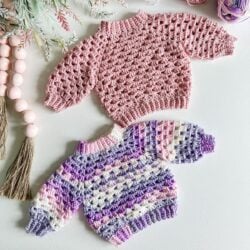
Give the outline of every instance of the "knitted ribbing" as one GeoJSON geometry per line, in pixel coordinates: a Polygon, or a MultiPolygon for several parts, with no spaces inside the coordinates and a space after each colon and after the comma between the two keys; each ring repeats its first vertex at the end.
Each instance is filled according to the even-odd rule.
{"type": "Polygon", "coordinates": [[[124,127],[144,114],[157,110],[169,108],[186,108],[188,103],[191,85],[190,58],[211,59],[220,56],[233,54],[233,43],[235,39],[231,36],[220,26],[206,18],[190,14],[179,13],[175,14],[162,14],[150,15],[139,11],[138,14],[126,20],[110,22],[103,21],[95,35],[81,42],[69,52],[59,64],[50,77],[47,87],[45,104],[55,110],[59,111],[79,102],[87,94],[94,89],[108,113],[117,123],[124,127]]]}
{"type": "Polygon", "coordinates": [[[187,0],[188,4],[192,5],[196,5],[205,3],[207,1],[205,0],[187,0]]]}
{"type": "Polygon", "coordinates": [[[176,213],[177,206],[176,202],[177,192],[175,180],[169,169],[170,164],[189,163],[196,161],[206,153],[212,152],[214,148],[214,140],[212,136],[204,133],[203,129],[194,124],[170,121],[151,121],[134,124],[125,129],[115,126],[111,133],[93,142],[80,141],[74,154],[67,159],[42,187],[34,200],[30,213],[31,218],[27,228],[27,232],[41,236],[51,231],[55,231],[63,227],[66,222],[81,206],[89,224],[100,236],[114,244],[119,244],[125,241],[133,234],[158,221],[174,217],[176,213]]]}

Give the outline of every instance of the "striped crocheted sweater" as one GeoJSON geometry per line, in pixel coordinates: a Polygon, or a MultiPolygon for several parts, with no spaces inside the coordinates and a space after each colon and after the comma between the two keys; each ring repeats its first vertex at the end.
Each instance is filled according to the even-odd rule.
{"type": "Polygon", "coordinates": [[[72,215],[82,206],[85,215],[89,224],[100,236],[114,244],[120,244],[125,241],[133,234],[158,221],[167,219],[175,216],[177,207],[176,200],[177,196],[175,180],[169,169],[170,163],[191,163],[202,157],[205,153],[212,152],[214,148],[214,140],[212,136],[204,133],[203,129],[194,124],[169,121],[151,121],[134,124],[125,129],[115,125],[110,134],[92,142],[81,141],[78,145],[75,153],[66,160],[41,188],[33,202],[30,212],[30,221],[26,229],[30,233],[41,236],[51,231],[56,231],[61,228],[72,215]]]}

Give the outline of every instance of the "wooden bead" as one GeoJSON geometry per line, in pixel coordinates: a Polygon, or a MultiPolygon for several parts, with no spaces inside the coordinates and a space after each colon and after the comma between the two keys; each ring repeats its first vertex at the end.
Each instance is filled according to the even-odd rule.
{"type": "Polygon", "coordinates": [[[38,127],[36,125],[32,124],[28,124],[26,128],[25,135],[30,138],[33,138],[37,135],[38,131],[38,127]]]}
{"type": "Polygon", "coordinates": [[[0,44],[7,44],[7,39],[5,37],[4,39],[0,39],[0,44]]]}
{"type": "Polygon", "coordinates": [[[7,71],[9,68],[10,63],[9,59],[2,57],[0,59],[0,70],[5,71],[7,71]]]}
{"type": "Polygon", "coordinates": [[[25,72],[26,68],[26,64],[24,60],[16,60],[14,67],[14,69],[16,72],[21,74],[25,72]]]}
{"type": "Polygon", "coordinates": [[[9,43],[12,47],[16,47],[20,45],[21,41],[21,40],[18,36],[14,35],[9,38],[9,43]]]}
{"type": "Polygon", "coordinates": [[[25,59],[27,54],[25,49],[23,48],[15,48],[14,53],[15,58],[21,60],[25,59]]]}
{"type": "Polygon", "coordinates": [[[10,88],[7,93],[8,97],[13,100],[21,98],[22,94],[21,89],[18,87],[14,86],[10,88]]]}
{"type": "Polygon", "coordinates": [[[8,74],[6,71],[0,71],[0,85],[5,84],[7,82],[8,74]]]}
{"type": "Polygon", "coordinates": [[[0,85],[0,96],[5,96],[6,95],[6,91],[7,87],[6,85],[0,85]]]}
{"type": "Polygon", "coordinates": [[[17,99],[15,103],[15,110],[18,112],[22,112],[28,109],[28,104],[26,100],[22,99],[17,99]]]}
{"type": "Polygon", "coordinates": [[[12,80],[12,84],[15,86],[19,86],[22,85],[24,80],[22,75],[18,73],[14,73],[16,74],[13,74],[12,80]]]}
{"type": "Polygon", "coordinates": [[[33,123],[35,121],[36,117],[35,113],[31,110],[26,110],[25,112],[24,110],[23,117],[25,122],[28,123],[33,123]]]}
{"type": "Polygon", "coordinates": [[[6,44],[1,44],[0,47],[0,56],[5,57],[9,57],[10,53],[10,46],[9,46],[6,44]]]}

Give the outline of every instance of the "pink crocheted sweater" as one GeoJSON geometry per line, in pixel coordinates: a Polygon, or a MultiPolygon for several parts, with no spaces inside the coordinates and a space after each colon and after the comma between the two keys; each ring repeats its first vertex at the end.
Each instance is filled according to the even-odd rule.
{"type": "Polygon", "coordinates": [[[79,102],[87,94],[92,90],[96,92],[109,115],[119,124],[124,127],[144,114],[161,109],[172,108],[186,108],[188,103],[191,85],[190,58],[207,59],[233,54],[233,43],[235,38],[231,36],[220,26],[206,18],[190,14],[179,13],[171,14],[167,13],[152,15],[140,12],[128,19],[110,22],[102,21],[96,34],[82,41],[70,51],[58,65],[50,77],[47,87],[45,104],[55,110],[59,111],[79,102]]]}

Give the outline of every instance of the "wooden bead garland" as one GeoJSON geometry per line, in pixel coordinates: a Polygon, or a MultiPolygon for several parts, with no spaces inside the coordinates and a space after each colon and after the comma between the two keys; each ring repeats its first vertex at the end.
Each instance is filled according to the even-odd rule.
{"type": "Polygon", "coordinates": [[[7,40],[0,49],[0,81],[2,84],[0,87],[0,94],[5,95],[8,76],[7,71],[10,65],[10,61],[8,57],[11,51],[14,58],[12,65],[12,75],[9,77],[10,83],[7,88],[7,95],[9,99],[14,100],[14,106],[16,111],[22,113],[24,122],[26,123],[25,135],[26,137],[23,142],[17,156],[7,173],[5,182],[0,189],[0,194],[11,198],[15,198],[21,200],[31,199],[31,193],[29,183],[29,175],[32,162],[34,146],[33,145],[33,138],[38,134],[38,127],[34,123],[36,119],[36,114],[30,109],[26,100],[22,99],[22,92],[20,88],[24,81],[22,76],[26,69],[25,59],[27,54],[25,49],[20,47],[21,41],[18,36],[11,36],[8,41],[10,45],[7,45],[7,40]]]}
{"type": "Polygon", "coordinates": [[[23,83],[23,78],[22,73],[24,73],[26,69],[26,64],[24,60],[26,59],[26,52],[24,48],[19,48],[20,43],[20,39],[16,36],[12,36],[11,38],[10,36],[9,42],[13,49],[13,54],[15,58],[15,60],[13,63],[13,75],[12,77],[10,86],[8,86],[7,96],[11,99],[15,101],[15,110],[18,112],[22,112],[23,114],[23,118],[24,120],[27,124],[25,135],[30,138],[32,138],[36,136],[38,131],[38,128],[33,124],[35,121],[36,116],[34,112],[30,110],[28,104],[25,100],[21,99],[22,95],[22,91],[21,91],[20,87],[23,83]],[[30,132],[30,124],[32,124],[32,127],[34,131],[30,132]]]}

